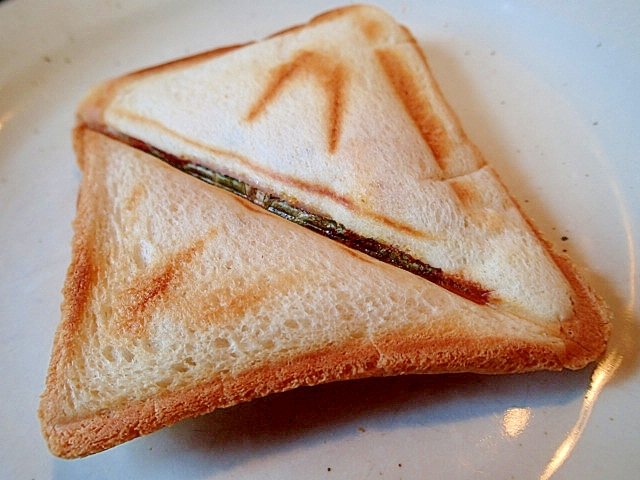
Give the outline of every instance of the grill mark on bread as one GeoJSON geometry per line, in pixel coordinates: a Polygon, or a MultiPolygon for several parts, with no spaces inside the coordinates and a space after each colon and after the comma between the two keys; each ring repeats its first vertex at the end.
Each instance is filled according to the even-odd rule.
{"type": "MultiPolygon", "coordinates": [[[[233,195],[235,196],[230,197],[239,205],[243,208],[251,212],[256,213],[264,213],[264,209],[261,208],[253,202],[243,200],[243,198],[238,196],[238,194],[233,195]]],[[[211,182],[206,182],[209,183],[211,182]]]]}
{"type": "Polygon", "coordinates": [[[145,194],[145,186],[141,184],[137,184],[134,188],[131,193],[126,199],[124,203],[124,211],[132,211],[139,205],[143,198],[145,194]]]}
{"type": "Polygon", "coordinates": [[[469,208],[481,201],[481,197],[478,192],[477,192],[473,183],[468,182],[463,178],[458,178],[448,182],[451,187],[453,192],[465,208],[469,208]]]}
{"type": "MultiPolygon", "coordinates": [[[[89,304],[92,291],[98,280],[98,265],[96,248],[99,246],[94,243],[96,226],[89,212],[99,207],[96,203],[96,199],[101,197],[100,192],[101,188],[97,182],[82,182],[76,201],[77,214],[73,226],[76,237],[72,245],[72,260],[62,292],[65,300],[62,306],[63,313],[68,319],[66,332],[61,336],[68,347],[74,340],[85,316],[89,304]]],[[[103,174],[103,163],[91,162],[85,175],[88,177],[99,176],[103,174]]],[[[86,155],[84,151],[84,143],[81,139],[84,131],[81,127],[73,132],[74,145],[83,147],[78,150],[82,156],[86,155]]],[[[80,165],[85,166],[84,160],[80,165]]]]}
{"type": "Polygon", "coordinates": [[[433,154],[436,162],[442,171],[446,171],[446,161],[452,147],[446,130],[442,121],[434,112],[430,104],[422,95],[422,90],[416,81],[412,72],[407,66],[403,58],[390,49],[376,49],[375,54],[385,74],[414,124],[433,154]]]}
{"type": "Polygon", "coordinates": [[[271,80],[261,97],[256,101],[245,118],[247,122],[254,122],[281,93],[288,83],[301,75],[310,76],[316,79],[323,90],[326,97],[328,114],[326,120],[327,125],[328,149],[330,153],[335,153],[341,133],[347,72],[344,65],[323,54],[313,51],[302,51],[292,60],[273,69],[271,75],[271,80]]]}
{"type": "Polygon", "coordinates": [[[205,247],[205,239],[201,239],[188,248],[179,251],[168,258],[166,262],[145,278],[137,278],[132,282],[133,286],[125,291],[122,296],[121,308],[122,312],[120,316],[126,320],[121,326],[123,330],[131,334],[138,335],[145,330],[149,317],[149,310],[156,307],[158,303],[171,296],[167,293],[173,284],[179,280],[184,270],[194,258],[205,247]]]}
{"type": "Polygon", "coordinates": [[[64,298],[69,300],[64,305],[63,309],[67,311],[68,325],[69,330],[67,340],[70,341],[76,336],[75,333],[80,326],[88,305],[93,288],[97,281],[98,274],[95,259],[92,249],[86,245],[82,244],[77,246],[77,262],[71,265],[70,270],[70,278],[63,291],[64,298]]]}
{"type": "MultiPolygon", "coordinates": [[[[473,157],[476,165],[468,171],[459,176],[465,175],[471,173],[480,169],[486,165],[486,160],[477,146],[469,140],[461,125],[459,120],[449,105],[444,96],[438,83],[432,82],[430,86],[437,98],[439,103],[447,110],[448,116],[446,121],[450,123],[454,132],[461,142],[471,149],[473,157]]],[[[427,77],[434,78],[432,73],[425,53],[416,40],[404,26],[400,26],[406,31],[408,38],[408,42],[419,57],[423,65],[427,72],[427,77]]],[[[448,175],[447,178],[456,178],[448,175]]]]}
{"type": "MultiPolygon", "coordinates": [[[[273,272],[265,273],[260,275],[250,283],[244,283],[241,288],[231,288],[226,285],[219,289],[214,291],[210,297],[202,299],[202,318],[209,322],[234,320],[239,321],[244,315],[262,305],[267,300],[283,294],[294,289],[299,279],[296,275],[289,272],[280,272],[274,275],[273,272]],[[224,302],[219,301],[224,298],[224,302]]],[[[228,285],[234,285],[235,281],[229,281],[228,285]]]]}
{"type": "Polygon", "coordinates": [[[342,244],[343,248],[343,252],[344,250],[350,256],[366,262],[368,263],[375,264],[375,261],[368,255],[362,255],[359,250],[358,250],[351,248],[344,244],[342,244]]]}
{"type": "Polygon", "coordinates": [[[384,27],[378,20],[370,18],[366,19],[361,18],[357,16],[361,29],[367,38],[372,42],[379,40],[384,32],[384,27]]]}

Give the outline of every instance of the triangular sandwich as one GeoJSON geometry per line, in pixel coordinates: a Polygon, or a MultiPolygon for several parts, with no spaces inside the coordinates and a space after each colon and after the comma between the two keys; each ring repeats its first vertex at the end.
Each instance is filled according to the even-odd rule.
{"type": "Polygon", "coordinates": [[[80,106],[75,145],[83,175],[62,315],[40,411],[44,433],[54,454],[69,458],[93,453],[191,416],[297,386],[378,375],[455,372],[502,373],[582,367],[602,355],[609,332],[609,311],[566,257],[553,251],[525,218],[496,175],[465,136],[430,75],[424,56],[407,30],[376,8],[360,6],[337,10],[260,42],[218,50],[142,71],[106,83],[92,91],[80,106]],[[148,153],[193,174],[188,176],[148,153]]]}

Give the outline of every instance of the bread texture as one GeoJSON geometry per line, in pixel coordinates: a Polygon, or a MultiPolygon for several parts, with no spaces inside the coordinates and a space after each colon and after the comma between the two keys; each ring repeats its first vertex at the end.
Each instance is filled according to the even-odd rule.
{"type": "MultiPolygon", "coordinates": [[[[543,325],[470,301],[407,272],[371,258],[275,216],[238,197],[197,180],[151,156],[98,133],[81,128],[76,131],[75,144],[83,174],[74,229],[72,261],[64,290],[62,321],[56,335],[49,373],[39,413],[51,452],[65,458],[85,456],[187,418],[258,397],[304,385],[382,375],[453,372],[504,373],[559,368],[584,363],[580,344],[586,337],[583,323],[573,332],[563,324],[543,325]]],[[[593,302],[589,289],[584,289],[576,307],[593,302]]]]}
{"type": "Polygon", "coordinates": [[[51,452],[66,459],[89,455],[187,418],[298,386],[384,375],[469,372],[495,374],[583,367],[603,354],[609,334],[610,311],[569,260],[545,242],[468,138],[441,94],[411,33],[377,8],[357,6],[337,10],[256,43],[220,49],[111,80],[93,89],[79,107],[74,146],[82,174],[72,244],[72,259],[63,291],[62,318],[55,339],[39,416],[51,452]],[[157,157],[230,176],[249,189],[276,196],[416,258],[452,278],[490,293],[483,301],[457,293],[275,215],[241,198],[180,171],[157,157]]]}

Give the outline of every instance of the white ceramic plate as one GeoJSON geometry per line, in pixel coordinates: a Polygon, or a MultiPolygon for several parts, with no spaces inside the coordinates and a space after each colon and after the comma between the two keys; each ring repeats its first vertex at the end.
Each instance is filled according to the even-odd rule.
{"type": "Polygon", "coordinates": [[[88,478],[277,479],[287,478],[412,479],[435,478],[637,478],[640,471],[640,382],[636,350],[638,326],[636,244],[640,207],[640,8],[637,1],[556,2],[539,0],[418,2],[378,2],[415,33],[430,60],[433,71],[467,131],[550,241],[569,252],[616,313],[609,355],[600,365],[582,371],[497,377],[471,375],[397,378],[336,384],[282,394],[191,420],[83,460],[63,461],[50,456],[41,437],[36,412],[59,314],[60,292],[67,265],[79,175],[69,143],[75,105],[91,84],[124,72],[218,46],[259,38],[338,5],[334,2],[200,1],[43,1],[11,0],[0,3],[0,475],[8,479],[88,478]]]}

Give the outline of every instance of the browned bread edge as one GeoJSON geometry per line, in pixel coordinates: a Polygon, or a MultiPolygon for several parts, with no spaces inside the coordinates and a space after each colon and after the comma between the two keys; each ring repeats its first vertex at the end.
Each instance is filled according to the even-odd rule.
{"type": "Polygon", "coordinates": [[[300,356],[285,363],[265,366],[233,377],[215,379],[190,388],[132,404],[124,408],[61,424],[56,423],[55,418],[47,418],[47,405],[42,408],[43,431],[52,453],[63,458],[76,458],[99,452],[140,436],[148,434],[186,418],[202,415],[214,410],[302,386],[309,386],[331,382],[379,376],[447,372],[504,373],[533,371],[541,368],[555,370],[563,368],[564,353],[547,345],[534,345],[527,343],[514,343],[498,339],[488,342],[484,340],[446,336],[426,338],[418,332],[381,338],[376,345],[366,342],[332,346],[300,356]]]}

